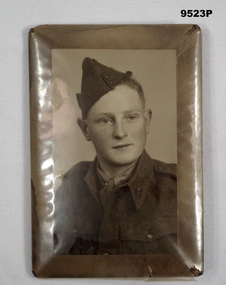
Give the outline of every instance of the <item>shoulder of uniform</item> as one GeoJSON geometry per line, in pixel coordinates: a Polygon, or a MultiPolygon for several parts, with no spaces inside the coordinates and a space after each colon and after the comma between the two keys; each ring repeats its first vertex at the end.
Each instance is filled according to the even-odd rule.
{"type": "Polygon", "coordinates": [[[85,173],[87,172],[92,162],[90,161],[83,161],[81,162],[80,162],[73,166],[65,175],[66,177],[69,176],[78,174],[85,173]]]}
{"type": "Polygon", "coordinates": [[[154,168],[156,172],[168,175],[175,176],[176,178],[177,174],[177,165],[173,163],[165,163],[161,161],[155,160],[153,160],[154,164],[154,168]]]}

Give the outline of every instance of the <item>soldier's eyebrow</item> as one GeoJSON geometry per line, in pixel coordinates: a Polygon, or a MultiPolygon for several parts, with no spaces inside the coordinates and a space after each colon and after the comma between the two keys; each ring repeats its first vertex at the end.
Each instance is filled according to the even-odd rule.
{"type": "MultiPolygon", "coordinates": [[[[99,113],[95,115],[95,117],[102,116],[116,116],[117,114],[118,113],[108,112],[102,112],[104,113],[99,113]]],[[[143,113],[143,110],[135,108],[133,109],[126,110],[121,113],[126,114],[133,112],[136,112],[143,113]]]]}
{"type": "Polygon", "coordinates": [[[124,114],[136,113],[140,113],[143,114],[143,110],[137,109],[134,109],[126,111],[125,110],[124,114]]]}
{"type": "Polygon", "coordinates": [[[105,113],[99,113],[94,116],[95,118],[104,117],[111,117],[116,116],[112,113],[107,113],[103,112],[105,113]]]}
{"type": "MultiPolygon", "coordinates": [[[[99,113],[94,116],[94,119],[100,119],[98,118],[108,117],[113,118],[117,116],[117,114],[109,112],[110,113],[106,112],[102,112],[104,113],[99,113]]],[[[143,114],[144,112],[143,110],[137,109],[130,109],[132,110],[127,110],[122,113],[123,115],[127,115],[132,113],[136,113],[143,114]]]]}

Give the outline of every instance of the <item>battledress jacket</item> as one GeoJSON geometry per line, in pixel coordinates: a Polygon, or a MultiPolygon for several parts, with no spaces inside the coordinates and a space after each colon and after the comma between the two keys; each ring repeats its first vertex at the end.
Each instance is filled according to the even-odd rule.
{"type": "Polygon", "coordinates": [[[176,253],[177,249],[177,214],[176,165],[164,163],[150,158],[148,154],[144,151],[139,160],[135,172],[130,179],[105,194],[104,199],[100,199],[100,194],[103,187],[100,183],[96,171],[97,158],[92,162],[81,162],[77,164],[68,171],[64,177],[62,183],[55,196],[54,233],[54,248],[55,254],[62,254],[66,255],[73,254],[85,255],[100,254],[165,254],[176,253]]]}

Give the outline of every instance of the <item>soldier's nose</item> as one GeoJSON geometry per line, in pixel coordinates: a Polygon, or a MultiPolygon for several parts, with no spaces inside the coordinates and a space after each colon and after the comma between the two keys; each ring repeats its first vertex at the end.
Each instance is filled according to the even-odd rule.
{"type": "Polygon", "coordinates": [[[124,122],[116,122],[114,127],[114,131],[113,136],[118,139],[121,139],[127,136],[127,132],[123,123],[124,122]]]}

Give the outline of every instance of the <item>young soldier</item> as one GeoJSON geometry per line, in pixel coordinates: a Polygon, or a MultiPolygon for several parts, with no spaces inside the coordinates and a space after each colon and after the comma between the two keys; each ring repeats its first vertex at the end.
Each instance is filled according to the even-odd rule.
{"type": "Polygon", "coordinates": [[[145,110],[145,101],[142,87],[132,76],[132,72],[123,73],[103,65],[93,59],[85,58],[82,65],[83,71],[81,93],[76,95],[82,112],[82,118],[78,118],[78,124],[84,135],[85,139],[92,142],[96,151],[96,159],[92,162],[81,162],[72,167],[64,177],[61,187],[57,190],[55,200],[55,224],[54,228],[55,244],[55,254],[152,254],[175,253],[177,246],[177,221],[176,166],[151,159],[145,150],[146,136],[149,131],[149,127],[151,116],[151,110],[145,110]]]}

